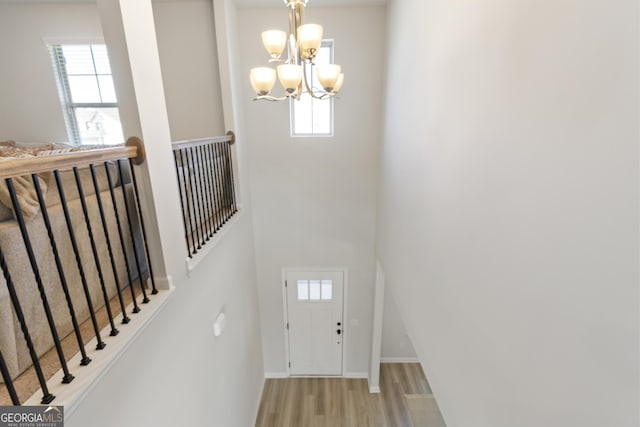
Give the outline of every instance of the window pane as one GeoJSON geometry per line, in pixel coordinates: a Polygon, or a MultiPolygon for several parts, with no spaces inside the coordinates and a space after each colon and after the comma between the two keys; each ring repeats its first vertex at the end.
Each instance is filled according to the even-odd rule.
{"type": "Polygon", "coordinates": [[[107,53],[106,45],[90,45],[93,53],[93,59],[95,66],[95,72],[98,74],[111,74],[111,70],[109,61],[107,53]]]}
{"type": "Polygon", "coordinates": [[[68,80],[71,94],[72,102],[77,103],[101,103],[100,93],[98,87],[98,83],[95,76],[69,76],[68,80]]]}
{"type": "Polygon", "coordinates": [[[320,300],[320,292],[321,294],[320,281],[318,280],[311,280],[310,282],[309,280],[310,296],[310,300],[320,300]]]}
{"type": "Polygon", "coordinates": [[[97,77],[98,79],[99,86],[102,102],[107,103],[116,103],[117,101],[113,81],[111,75],[101,75],[97,77]]]}
{"type": "Polygon", "coordinates": [[[106,46],[102,45],[54,45],[50,47],[52,59],[54,63],[54,71],[58,84],[60,98],[65,116],[65,120],[70,140],[77,144],[121,144],[124,140],[117,108],[112,107],[117,101],[106,46]],[[80,107],[79,104],[93,104],[93,107],[80,107]]]}
{"type": "Polygon", "coordinates": [[[299,100],[292,100],[294,111],[294,130],[295,134],[310,134],[313,132],[312,121],[312,98],[307,94],[303,94],[299,100]]]}
{"type": "MultiPolygon", "coordinates": [[[[290,110],[291,130],[292,136],[331,135],[333,131],[332,117],[333,99],[327,99],[321,100],[312,98],[309,94],[305,93],[299,99],[290,101],[290,110]]],[[[332,60],[333,43],[329,41],[325,41],[319,51],[315,59],[316,65],[330,64],[332,60]]],[[[323,91],[314,71],[311,67],[306,67],[307,76],[310,78],[310,82],[315,90],[323,91]]]]}
{"type": "Polygon", "coordinates": [[[68,75],[80,75],[95,74],[95,72],[90,45],[63,45],[62,50],[64,55],[66,71],[68,75]]]}
{"type": "Polygon", "coordinates": [[[308,281],[304,280],[298,280],[297,283],[297,299],[300,300],[308,300],[309,298],[309,294],[308,281]]]}
{"type": "Polygon", "coordinates": [[[332,300],[332,280],[322,280],[321,285],[322,300],[332,300]]]}
{"type": "Polygon", "coordinates": [[[321,100],[313,99],[312,101],[313,115],[312,120],[313,118],[313,134],[331,134],[331,100],[321,100]]]}
{"type": "Polygon", "coordinates": [[[120,144],[124,142],[124,139],[117,108],[75,108],[75,115],[81,140],[83,144],[94,144],[105,145],[120,144]]]}

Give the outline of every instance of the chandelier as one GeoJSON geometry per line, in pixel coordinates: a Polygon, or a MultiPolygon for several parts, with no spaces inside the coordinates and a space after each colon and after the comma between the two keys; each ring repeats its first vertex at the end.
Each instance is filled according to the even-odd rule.
{"type": "Polygon", "coordinates": [[[279,63],[277,70],[269,67],[259,67],[251,69],[250,76],[251,84],[257,95],[254,100],[280,101],[290,98],[299,99],[304,92],[317,99],[326,99],[335,96],[341,88],[345,78],[339,64],[316,65],[314,61],[322,44],[323,28],[316,24],[303,24],[304,14],[304,9],[309,0],[283,0],[289,9],[289,33],[278,30],[271,30],[262,32],[262,43],[270,56],[269,63],[279,63]],[[277,77],[286,92],[280,97],[271,96],[270,93],[275,83],[277,77]],[[314,74],[322,88],[315,87],[313,83],[314,74]],[[287,48],[287,59],[280,59],[285,47],[287,48]]]}

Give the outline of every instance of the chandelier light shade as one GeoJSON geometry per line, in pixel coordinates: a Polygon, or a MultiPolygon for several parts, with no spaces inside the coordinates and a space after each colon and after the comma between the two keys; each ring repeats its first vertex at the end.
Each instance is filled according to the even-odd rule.
{"type": "Polygon", "coordinates": [[[289,64],[282,64],[277,67],[277,71],[280,82],[287,93],[290,94],[294,93],[297,89],[301,82],[303,77],[303,71],[301,65],[289,64]]]}
{"type": "Polygon", "coordinates": [[[339,75],[337,82],[332,91],[334,93],[336,93],[340,91],[344,82],[344,73],[341,72],[339,75]]]}
{"type": "Polygon", "coordinates": [[[323,88],[328,92],[332,92],[337,85],[341,72],[341,67],[338,65],[331,64],[317,67],[317,76],[323,88]]]}
{"type": "Polygon", "coordinates": [[[276,30],[271,30],[262,32],[262,41],[265,48],[270,55],[272,59],[278,59],[283,51],[286,45],[287,39],[287,35],[284,31],[276,30]]]}
{"type": "Polygon", "coordinates": [[[275,83],[276,79],[276,73],[274,69],[266,67],[260,67],[251,69],[250,77],[251,83],[256,93],[261,96],[265,96],[269,94],[275,83]]]}
{"type": "Polygon", "coordinates": [[[297,37],[300,53],[303,59],[308,60],[312,60],[316,55],[319,50],[322,43],[323,30],[322,26],[315,24],[306,24],[299,27],[297,31],[297,37]]]}
{"type": "Polygon", "coordinates": [[[322,45],[323,35],[323,26],[316,24],[304,24],[304,9],[309,0],[283,0],[289,10],[289,32],[278,30],[269,30],[261,33],[262,43],[270,58],[269,63],[281,63],[277,67],[277,74],[275,69],[268,67],[251,68],[250,79],[253,88],[257,95],[253,100],[262,100],[277,101],[291,98],[299,99],[304,92],[317,99],[327,99],[336,95],[342,87],[344,80],[344,75],[340,66],[336,64],[317,66],[314,61],[322,45]],[[270,95],[276,80],[276,75],[285,91],[284,96],[278,97],[270,95]],[[322,87],[314,87],[312,77],[315,74],[322,87]],[[287,54],[285,59],[281,58],[286,48],[287,54]]]}

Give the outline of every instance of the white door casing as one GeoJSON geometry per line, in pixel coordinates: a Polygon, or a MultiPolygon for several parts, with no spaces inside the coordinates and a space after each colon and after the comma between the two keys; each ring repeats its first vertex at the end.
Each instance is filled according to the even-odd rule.
{"type": "Polygon", "coordinates": [[[286,315],[289,357],[289,371],[291,375],[312,375],[325,376],[342,375],[342,356],[344,323],[343,319],[344,275],[342,271],[310,271],[287,271],[285,276],[286,292],[286,315]]]}

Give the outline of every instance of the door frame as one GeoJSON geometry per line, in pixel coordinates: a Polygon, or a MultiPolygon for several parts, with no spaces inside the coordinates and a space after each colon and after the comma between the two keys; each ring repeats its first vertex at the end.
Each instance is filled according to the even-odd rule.
{"type": "MultiPolygon", "coordinates": [[[[344,267],[329,268],[327,267],[316,268],[310,267],[305,268],[299,267],[283,267],[281,275],[281,283],[283,307],[283,322],[282,326],[285,346],[285,360],[286,376],[291,378],[291,372],[289,364],[289,359],[290,355],[289,348],[289,336],[287,326],[289,319],[286,279],[289,272],[311,272],[315,271],[324,272],[340,272],[343,276],[343,285],[342,314],[343,320],[341,358],[341,374],[337,376],[327,376],[331,378],[344,377],[346,370],[346,362],[345,351],[348,340],[348,333],[346,333],[347,319],[347,302],[348,268],[344,267]]],[[[321,377],[313,375],[314,378],[321,377]]],[[[295,377],[305,377],[297,375],[295,377]]]]}

